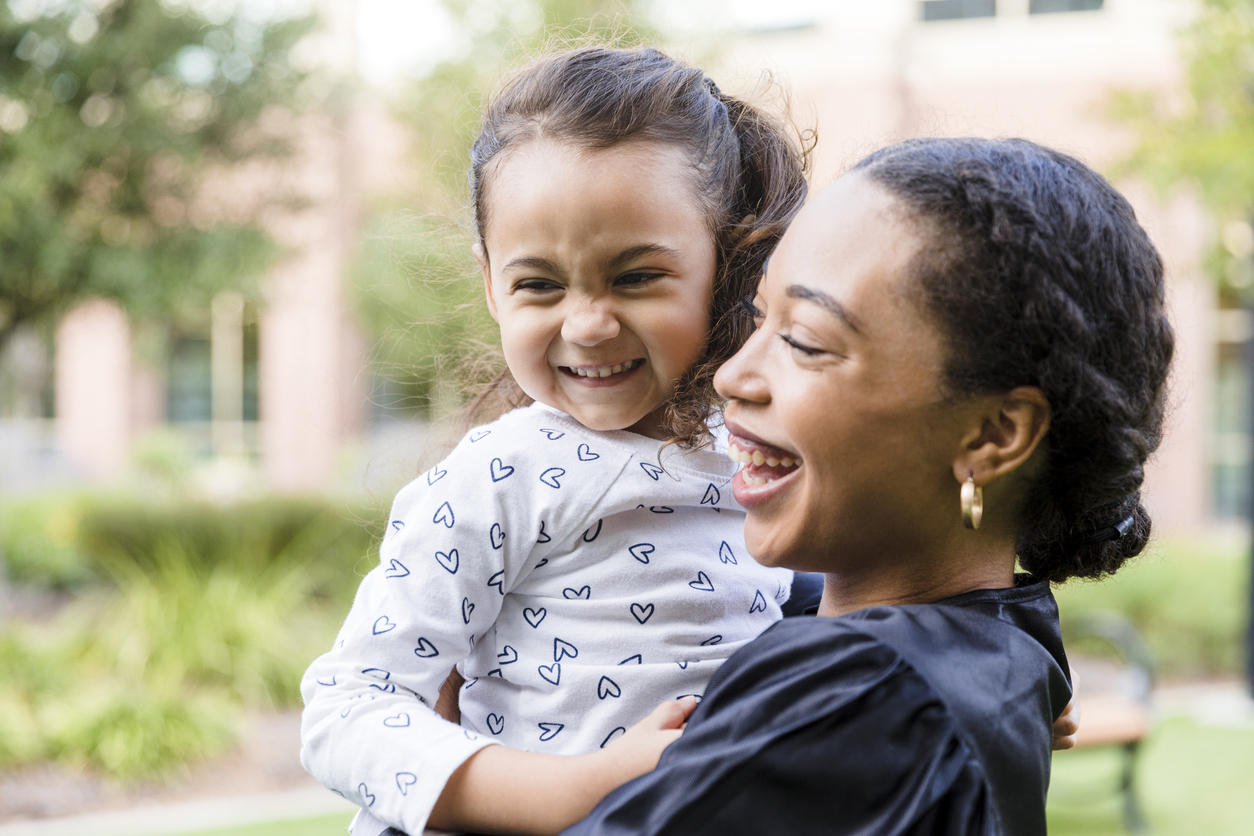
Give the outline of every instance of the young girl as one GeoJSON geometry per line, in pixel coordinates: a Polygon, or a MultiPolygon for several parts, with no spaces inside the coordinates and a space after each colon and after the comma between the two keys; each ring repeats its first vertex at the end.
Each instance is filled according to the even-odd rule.
{"type": "Polygon", "coordinates": [[[487,304],[498,324],[511,380],[533,402],[467,434],[449,457],[402,490],[394,503],[378,567],[365,578],[333,650],[313,663],[304,679],[303,764],[324,784],[363,807],[354,836],[375,836],[389,825],[416,835],[426,827],[553,833],[587,813],[605,791],[652,768],[722,661],[780,617],[792,574],[759,566],[744,550],[741,511],[728,486],[736,468],[708,430],[719,415],[712,374],[740,345],[750,325],[737,306],[753,290],[765,258],[805,198],[805,155],[781,127],[743,102],[724,95],[703,74],[656,51],[593,48],[548,57],[523,71],[489,104],[472,155],[470,179],[487,304]],[[460,693],[460,727],[431,710],[454,664],[466,681],[460,693]]]}

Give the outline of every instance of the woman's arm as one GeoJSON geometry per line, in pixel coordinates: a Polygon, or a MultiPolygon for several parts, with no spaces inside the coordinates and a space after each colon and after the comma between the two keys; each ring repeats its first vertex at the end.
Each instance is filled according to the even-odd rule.
{"type": "Polygon", "coordinates": [[[487,747],[469,758],[451,775],[431,814],[429,825],[441,829],[489,834],[556,834],[588,815],[598,802],[613,789],[654,768],[663,749],[680,736],[683,726],[698,702],[691,696],[662,704],[650,715],[609,746],[587,755],[565,756],[524,752],[500,746],[487,747]]]}

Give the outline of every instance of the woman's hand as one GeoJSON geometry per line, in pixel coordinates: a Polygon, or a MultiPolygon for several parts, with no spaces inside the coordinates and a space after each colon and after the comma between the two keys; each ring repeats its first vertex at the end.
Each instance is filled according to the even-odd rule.
{"type": "Polygon", "coordinates": [[[558,833],[587,816],[601,799],[615,788],[653,769],[665,747],[678,738],[698,701],[689,696],[681,700],[666,702],[609,746],[587,755],[565,756],[523,752],[502,746],[490,746],[475,753],[452,774],[437,802],[427,824],[440,829],[491,834],[525,834],[541,836],[558,833]],[[553,793],[554,786],[562,786],[562,793],[553,793]]]}

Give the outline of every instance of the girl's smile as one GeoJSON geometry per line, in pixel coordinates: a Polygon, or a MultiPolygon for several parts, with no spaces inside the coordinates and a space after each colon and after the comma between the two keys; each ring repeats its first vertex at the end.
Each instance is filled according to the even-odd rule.
{"type": "Polygon", "coordinates": [[[531,398],[568,413],[592,430],[630,430],[661,438],[661,413],[683,377],[704,354],[716,266],[715,244],[704,209],[694,195],[690,160],[676,147],[647,141],[623,142],[608,148],[588,149],[539,137],[501,157],[488,188],[484,251],[480,253],[489,309],[500,326],[504,355],[516,382],[531,398]]]}

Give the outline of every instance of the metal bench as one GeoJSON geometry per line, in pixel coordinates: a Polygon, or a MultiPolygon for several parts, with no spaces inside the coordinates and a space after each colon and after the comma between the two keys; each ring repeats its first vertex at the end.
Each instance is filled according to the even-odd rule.
{"type": "Polygon", "coordinates": [[[1079,671],[1078,694],[1080,721],[1075,748],[1120,747],[1121,753],[1118,791],[1122,798],[1124,823],[1130,833],[1145,834],[1148,828],[1136,789],[1136,764],[1142,742],[1152,728],[1153,718],[1150,702],[1154,673],[1153,659],[1142,637],[1124,616],[1112,612],[1090,612],[1067,618],[1064,624],[1064,636],[1074,671],[1079,671]],[[1099,655],[1087,655],[1085,649],[1105,651],[1099,655]]]}

